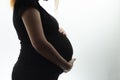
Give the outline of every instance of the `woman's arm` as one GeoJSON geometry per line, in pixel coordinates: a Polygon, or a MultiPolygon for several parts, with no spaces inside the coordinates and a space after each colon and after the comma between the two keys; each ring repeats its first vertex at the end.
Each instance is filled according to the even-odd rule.
{"type": "Polygon", "coordinates": [[[66,61],[57,51],[46,39],[43,31],[41,19],[40,12],[37,10],[33,8],[29,8],[31,9],[28,9],[25,11],[24,12],[22,15],[22,19],[23,21],[28,34],[31,42],[33,46],[36,50],[37,52],[38,50],[38,53],[53,63],[57,65],[64,70],[70,70],[72,68],[72,64],[66,61]]]}

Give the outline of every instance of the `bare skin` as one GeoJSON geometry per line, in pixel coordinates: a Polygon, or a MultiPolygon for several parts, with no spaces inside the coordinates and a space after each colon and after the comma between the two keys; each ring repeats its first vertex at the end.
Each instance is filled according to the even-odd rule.
{"type": "Polygon", "coordinates": [[[63,28],[60,27],[59,30],[59,32],[66,36],[66,33],[63,28]]]}
{"type": "MultiPolygon", "coordinates": [[[[26,10],[22,15],[22,19],[23,21],[28,34],[33,47],[37,50],[35,51],[38,51],[38,53],[50,61],[58,66],[64,70],[64,72],[67,72],[71,70],[74,62],[76,60],[74,59],[73,59],[68,62],[60,55],[57,51],[47,40],[43,32],[42,24],[41,20],[40,13],[39,11],[33,8],[30,8],[26,10]]],[[[65,34],[63,30],[61,29],[59,29],[59,32],[65,34]]]]}

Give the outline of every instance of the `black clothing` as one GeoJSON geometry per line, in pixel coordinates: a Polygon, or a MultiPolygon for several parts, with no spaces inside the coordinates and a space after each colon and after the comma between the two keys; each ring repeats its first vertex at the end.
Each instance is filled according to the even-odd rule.
{"type": "Polygon", "coordinates": [[[55,48],[60,54],[62,57],[68,61],[71,60],[73,52],[72,46],[67,37],[60,33],[59,34],[58,28],[59,30],[59,25],[56,19],[52,16],[45,10],[41,7],[38,1],[39,0],[16,0],[14,7],[13,16],[13,23],[19,39],[21,44],[21,47],[20,54],[16,63],[13,69],[12,76],[12,80],[46,80],[57,80],[58,76],[64,71],[56,65],[52,63],[40,55],[33,47],[30,41],[29,37],[25,28],[25,26],[21,18],[22,13],[27,9],[31,7],[35,8],[36,9],[40,12],[41,20],[42,20],[43,30],[46,38],[55,48]]]}

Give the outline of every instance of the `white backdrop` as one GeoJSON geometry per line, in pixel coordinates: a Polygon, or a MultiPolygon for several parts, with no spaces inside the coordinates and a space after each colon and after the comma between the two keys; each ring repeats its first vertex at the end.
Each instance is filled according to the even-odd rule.
{"type": "MultiPolygon", "coordinates": [[[[60,24],[65,30],[74,48],[74,55],[77,59],[72,70],[68,73],[65,73],[60,76],[59,80],[120,80],[120,0],[60,0],[59,8],[56,15],[55,16],[59,22],[60,24]]],[[[13,66],[16,61],[19,54],[20,47],[15,30],[12,24],[12,10],[9,5],[9,0],[0,0],[0,51],[0,80],[11,80],[11,74],[13,66]]],[[[40,1],[43,6],[52,14],[54,14],[53,11],[53,0],[52,0],[48,2],[44,2],[40,1]]]]}

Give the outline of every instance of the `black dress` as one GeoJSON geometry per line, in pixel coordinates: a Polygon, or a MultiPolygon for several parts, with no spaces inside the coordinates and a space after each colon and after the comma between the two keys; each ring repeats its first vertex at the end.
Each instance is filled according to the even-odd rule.
{"type": "Polygon", "coordinates": [[[35,8],[36,9],[40,12],[41,20],[42,20],[43,30],[46,38],[55,48],[60,54],[62,57],[68,61],[71,60],[73,52],[73,50],[70,42],[67,37],[60,33],[59,34],[58,28],[59,30],[59,25],[55,18],[53,17],[41,7],[38,1],[39,0],[16,0],[14,7],[13,16],[13,23],[19,39],[20,41],[21,47],[20,51],[20,55],[19,55],[18,59],[13,68],[12,75],[12,80],[57,80],[58,76],[64,71],[56,65],[47,60],[38,53],[33,47],[31,43],[24,25],[22,20],[21,17],[22,13],[27,9],[31,7],[35,8]]]}

